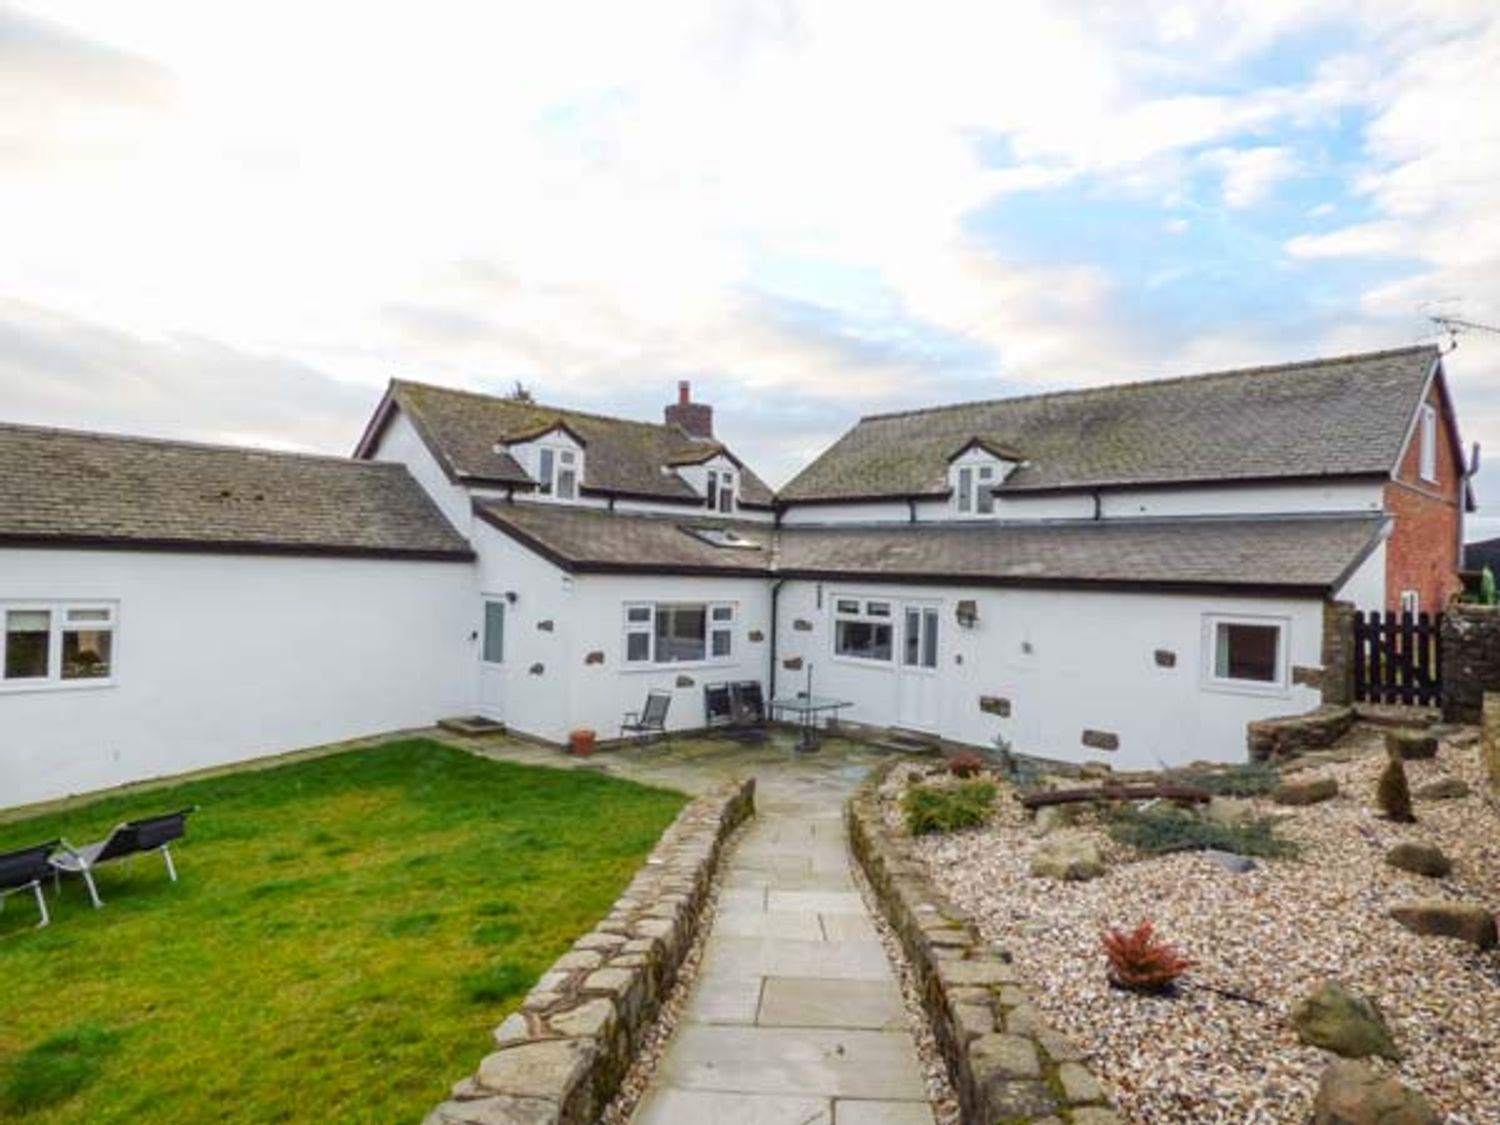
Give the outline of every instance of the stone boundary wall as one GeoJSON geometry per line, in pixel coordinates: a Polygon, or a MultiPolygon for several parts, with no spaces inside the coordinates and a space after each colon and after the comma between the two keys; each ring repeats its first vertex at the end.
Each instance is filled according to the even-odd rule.
{"type": "Polygon", "coordinates": [[[873,890],[880,909],[904,948],[937,1043],[961,1102],[963,1121],[982,1125],[1041,1122],[1081,1125],[1121,1125],[1121,1119],[1108,1105],[1102,1088],[1069,1042],[1045,1024],[1026,991],[1020,970],[985,942],[967,916],[945,898],[927,878],[908,838],[884,824],[876,791],[889,766],[865,782],[846,807],[846,824],[852,852],[873,890]]]}
{"type": "Polygon", "coordinates": [[[1304,714],[1250,721],[1247,725],[1247,751],[1251,762],[1281,761],[1310,750],[1326,748],[1342,737],[1356,721],[1357,715],[1354,707],[1347,705],[1325,705],[1304,714]]]}
{"type": "Polygon", "coordinates": [[[450,1098],[428,1113],[424,1125],[590,1125],[612,1100],[659,1008],[670,992],[683,959],[692,944],[724,842],[754,811],[754,780],[733,783],[689,803],[663,835],[609,914],[544,973],[518,1010],[493,1030],[493,1051],[481,1061],[475,1073],[454,1085],[450,1098]]]}
{"type": "Polygon", "coordinates": [[[1486,692],[1500,692],[1500,608],[1456,603],[1445,609],[1440,641],[1442,661],[1442,715],[1446,722],[1480,723],[1483,698],[1486,692]]]}

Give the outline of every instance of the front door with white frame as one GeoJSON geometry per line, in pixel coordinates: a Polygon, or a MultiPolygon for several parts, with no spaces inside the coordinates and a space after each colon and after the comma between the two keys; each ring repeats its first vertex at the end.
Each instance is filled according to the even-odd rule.
{"type": "Polygon", "coordinates": [[[502,596],[485,596],[479,640],[478,709],[482,716],[498,722],[504,721],[505,715],[504,700],[507,677],[505,658],[507,600],[502,596]]]}
{"type": "Polygon", "coordinates": [[[901,605],[901,622],[902,632],[897,664],[898,726],[920,731],[935,731],[939,724],[939,679],[938,675],[940,604],[931,602],[906,602],[901,605]]]}

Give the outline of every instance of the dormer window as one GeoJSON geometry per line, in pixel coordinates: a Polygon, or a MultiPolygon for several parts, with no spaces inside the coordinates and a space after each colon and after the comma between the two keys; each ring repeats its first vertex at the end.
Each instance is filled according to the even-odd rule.
{"type": "Polygon", "coordinates": [[[581,467],[581,456],[576,450],[547,446],[538,448],[538,465],[537,478],[539,495],[546,496],[565,501],[571,501],[577,498],[578,484],[581,467]]]}
{"type": "Polygon", "coordinates": [[[726,514],[733,513],[735,504],[736,486],[734,471],[709,469],[706,476],[706,487],[707,507],[711,510],[726,514]]]}
{"type": "Polygon", "coordinates": [[[974,514],[983,515],[992,514],[994,510],[994,498],[991,490],[996,482],[996,471],[994,465],[978,464],[959,466],[956,472],[957,479],[954,486],[957,509],[960,514],[974,514]]]}

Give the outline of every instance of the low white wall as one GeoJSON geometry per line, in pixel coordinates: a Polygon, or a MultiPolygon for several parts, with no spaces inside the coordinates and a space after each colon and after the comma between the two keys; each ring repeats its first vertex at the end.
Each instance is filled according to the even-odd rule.
{"type": "Polygon", "coordinates": [[[436,721],[473,710],[473,632],[477,624],[473,564],[137,552],[0,549],[0,599],[107,600],[119,606],[113,685],[20,690],[0,687],[0,808],[436,721]]]}
{"type": "MultiPolygon", "coordinates": [[[[845,718],[883,726],[900,725],[900,692],[893,666],[858,664],[833,657],[831,623],[834,598],[840,594],[937,603],[940,625],[938,665],[931,682],[936,695],[932,733],[954,741],[987,747],[1001,734],[1019,751],[1075,762],[1101,760],[1120,768],[1148,768],[1197,760],[1242,761],[1245,755],[1245,726],[1251,719],[1306,711],[1320,703],[1317,691],[1295,686],[1264,695],[1205,686],[1204,614],[1217,613],[1286,619],[1291,665],[1317,665],[1321,657],[1321,603],[1316,600],[881,585],[852,582],[822,584],[822,605],[818,605],[818,583],[797,581],[784,584],[778,606],[780,659],[799,657],[815,666],[813,692],[852,701],[845,718]],[[1104,753],[1081,744],[1085,729],[1117,734],[1119,750],[1104,753]],[[979,620],[972,629],[961,628],[954,618],[958,599],[976,600],[979,620]],[[981,695],[1010,700],[1011,716],[1001,717],[979,710],[981,695]],[[1174,666],[1158,666],[1157,649],[1173,653],[1174,666]]],[[[800,687],[806,670],[777,670],[781,693],[800,687]]]]}

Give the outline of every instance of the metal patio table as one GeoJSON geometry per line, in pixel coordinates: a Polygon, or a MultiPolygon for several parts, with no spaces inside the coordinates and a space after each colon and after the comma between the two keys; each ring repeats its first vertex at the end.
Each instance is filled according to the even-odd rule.
{"type": "Polygon", "coordinates": [[[799,737],[795,749],[801,753],[810,753],[818,750],[817,725],[820,716],[836,718],[841,709],[852,706],[851,702],[830,697],[800,693],[795,696],[776,698],[769,702],[774,715],[789,714],[793,716],[799,729],[799,737]]]}

